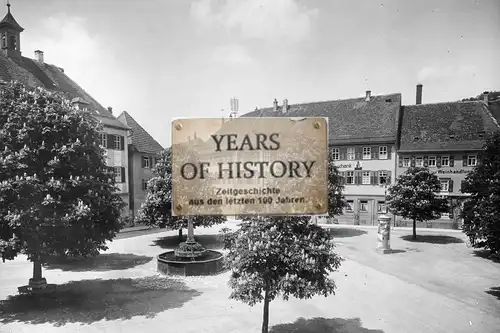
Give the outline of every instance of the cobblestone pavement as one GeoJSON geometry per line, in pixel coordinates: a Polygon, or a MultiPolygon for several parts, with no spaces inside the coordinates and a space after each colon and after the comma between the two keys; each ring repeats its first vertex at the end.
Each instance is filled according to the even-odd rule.
{"type": "MultiPolygon", "coordinates": [[[[326,332],[377,333],[465,332],[495,333],[500,325],[500,292],[495,292],[500,285],[500,264],[474,255],[474,251],[465,245],[463,234],[455,232],[419,231],[421,242],[412,242],[401,238],[410,233],[406,230],[392,231],[391,246],[396,253],[383,255],[375,252],[376,230],[372,228],[349,228],[334,226],[338,252],[346,258],[339,271],[333,274],[338,286],[336,295],[328,297],[316,297],[310,300],[273,301],[270,308],[270,320],[271,332],[326,332]]],[[[9,295],[17,295],[17,286],[26,283],[31,274],[31,265],[23,256],[0,265],[0,311],[0,332],[25,332],[136,333],[140,331],[181,333],[202,332],[259,332],[262,318],[262,305],[251,307],[228,299],[231,290],[227,287],[228,273],[209,277],[167,278],[157,274],[155,256],[164,251],[160,247],[168,243],[154,242],[160,237],[177,235],[174,230],[130,238],[115,240],[101,258],[85,266],[76,267],[61,265],[43,269],[48,282],[61,285],[61,294],[55,299],[48,299],[41,305],[18,298],[5,301],[9,295]]],[[[215,234],[220,227],[196,230],[197,235],[215,234]]]]}

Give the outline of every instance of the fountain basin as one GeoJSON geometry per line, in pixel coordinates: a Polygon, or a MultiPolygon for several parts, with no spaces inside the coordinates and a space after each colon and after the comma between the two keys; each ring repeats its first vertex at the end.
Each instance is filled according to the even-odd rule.
{"type": "Polygon", "coordinates": [[[215,275],[223,271],[223,254],[220,252],[212,250],[206,250],[201,256],[190,258],[177,257],[174,251],[170,251],[160,254],[157,258],[157,267],[160,272],[167,275],[194,276],[200,276],[215,275]]]}

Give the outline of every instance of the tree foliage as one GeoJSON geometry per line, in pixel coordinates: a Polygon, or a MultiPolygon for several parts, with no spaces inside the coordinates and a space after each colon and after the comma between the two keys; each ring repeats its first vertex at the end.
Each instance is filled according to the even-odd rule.
{"type": "Polygon", "coordinates": [[[439,193],[441,189],[439,178],[435,174],[430,172],[427,168],[421,167],[409,167],[406,172],[397,177],[396,183],[389,187],[387,193],[387,205],[391,213],[413,221],[413,237],[416,238],[416,221],[422,222],[440,218],[441,214],[449,211],[447,200],[437,197],[437,193],[439,193]]]}
{"type": "Polygon", "coordinates": [[[309,223],[309,217],[291,216],[289,217],[251,217],[249,221],[242,224],[240,229],[223,237],[223,242],[229,251],[225,260],[227,266],[231,271],[229,284],[233,290],[229,298],[241,301],[252,306],[260,302],[264,301],[264,316],[262,332],[267,332],[268,326],[269,303],[280,296],[287,300],[291,297],[306,299],[318,294],[326,296],[333,294],[336,287],[335,283],[329,274],[340,267],[341,259],[334,251],[334,246],[329,231],[309,223]]]}
{"type": "Polygon", "coordinates": [[[468,237],[475,248],[481,248],[488,249],[493,253],[500,253],[500,132],[497,132],[487,138],[480,161],[466,177],[462,191],[470,194],[470,198],[464,202],[463,219],[464,217],[463,231],[468,237]]]}
{"type": "MultiPolygon", "coordinates": [[[[143,223],[147,225],[166,227],[173,230],[187,228],[188,221],[187,217],[179,216],[173,217],[171,213],[172,205],[172,156],[171,147],[158,154],[158,161],[154,169],[152,178],[148,181],[146,198],[140,209],[137,219],[139,223],[143,223]]],[[[227,219],[223,216],[192,216],[193,227],[208,227],[217,224],[224,223],[227,219]]]]}
{"type": "Polygon", "coordinates": [[[104,150],[99,146],[101,126],[88,112],[74,110],[64,96],[39,88],[32,90],[19,83],[10,83],[0,90],[0,252],[3,260],[12,259],[19,253],[26,254],[29,260],[43,264],[54,256],[93,255],[106,248],[105,242],[112,239],[120,229],[119,220],[124,204],[114,184],[114,177],[109,173],[105,163],[104,150]]]}

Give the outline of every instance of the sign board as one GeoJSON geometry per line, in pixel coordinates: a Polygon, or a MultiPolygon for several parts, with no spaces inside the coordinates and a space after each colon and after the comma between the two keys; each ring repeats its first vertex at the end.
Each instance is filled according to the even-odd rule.
{"type": "Polygon", "coordinates": [[[328,164],[328,125],[327,118],[318,117],[300,118],[281,117],[269,118],[236,118],[176,119],[172,124],[172,216],[218,215],[232,216],[245,215],[298,215],[325,214],[328,209],[327,180],[328,164]]]}

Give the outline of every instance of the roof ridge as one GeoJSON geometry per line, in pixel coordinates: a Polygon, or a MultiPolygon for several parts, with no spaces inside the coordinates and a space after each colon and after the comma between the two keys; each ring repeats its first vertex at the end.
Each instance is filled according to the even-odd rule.
{"type": "MultiPolygon", "coordinates": [[[[367,97],[357,97],[353,98],[341,99],[330,100],[312,101],[306,102],[292,103],[288,103],[288,106],[297,106],[313,104],[329,103],[336,102],[342,102],[358,100],[363,100],[367,97]]],[[[371,95],[370,99],[371,98],[380,98],[397,95],[401,96],[403,94],[399,93],[388,93],[390,94],[376,95],[371,95]]],[[[265,107],[261,108],[257,107],[257,110],[253,110],[245,113],[246,114],[254,112],[258,110],[258,111],[267,109],[271,109],[274,107],[272,106],[267,106],[269,107],[265,107]]],[[[283,107],[281,106],[283,105],[279,106],[277,107],[283,107]]]]}
{"type": "Polygon", "coordinates": [[[471,103],[469,104],[478,103],[482,103],[482,101],[478,100],[474,101],[448,101],[444,102],[426,103],[418,104],[402,105],[405,107],[421,107],[435,105],[454,104],[462,104],[471,103]]]}

